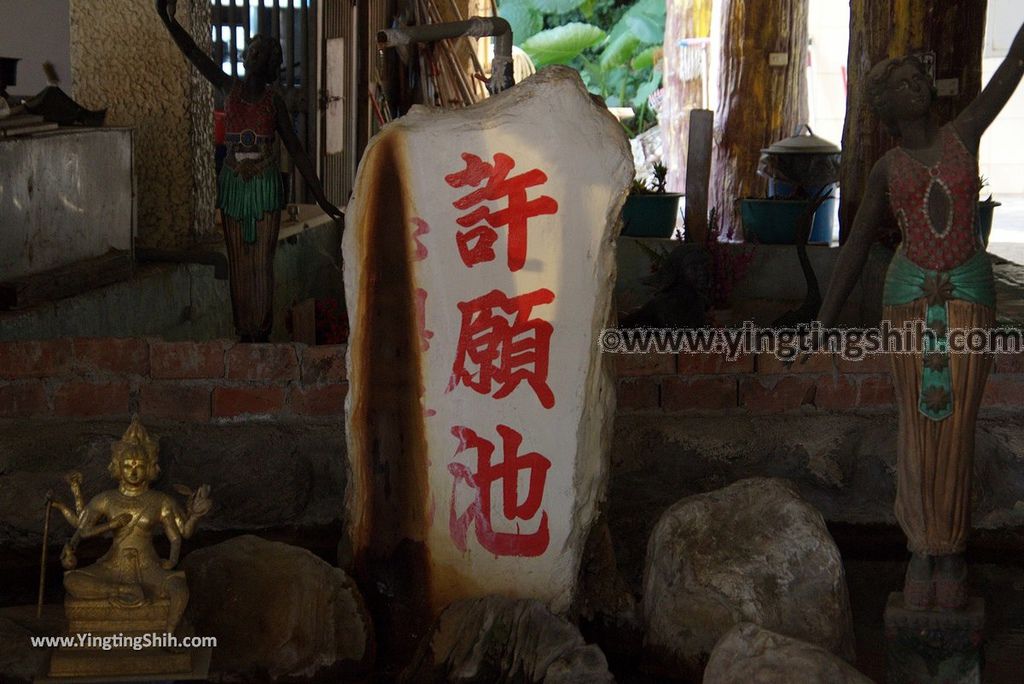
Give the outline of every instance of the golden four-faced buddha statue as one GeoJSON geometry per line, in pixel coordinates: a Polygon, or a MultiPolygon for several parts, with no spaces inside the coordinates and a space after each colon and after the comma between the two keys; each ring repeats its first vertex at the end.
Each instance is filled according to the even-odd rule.
{"type": "Polygon", "coordinates": [[[149,488],[159,473],[157,442],[150,437],[136,416],[120,441],[114,443],[108,470],[119,486],[99,494],[85,504],[81,492],[81,474],[73,473],[67,477],[74,497],[74,510],[58,501],[53,504],[77,530],[62,551],[61,560],[65,569],[64,584],[67,591],[65,606],[70,632],[111,633],[176,632],[188,601],[188,590],[184,572],[176,569],[182,539],[192,536],[199,520],[210,511],[209,487],[204,485],[194,492],[183,487],[177,489],[188,496],[184,511],[173,497],[149,488]],[[114,534],[111,547],[96,563],[77,569],[76,550],[80,540],[108,533],[114,534]],[[153,544],[153,536],[161,530],[171,543],[168,559],[160,559],[153,544]]]}

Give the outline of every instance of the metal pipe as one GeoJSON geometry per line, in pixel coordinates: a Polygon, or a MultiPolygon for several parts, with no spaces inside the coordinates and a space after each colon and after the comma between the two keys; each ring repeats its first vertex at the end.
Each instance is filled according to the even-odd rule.
{"type": "Polygon", "coordinates": [[[469,20],[436,24],[429,24],[382,30],[377,33],[377,40],[379,48],[406,46],[412,43],[428,43],[446,39],[464,37],[494,37],[494,52],[492,60],[492,73],[487,88],[493,95],[514,86],[512,55],[513,34],[510,24],[502,17],[471,17],[469,20]]]}

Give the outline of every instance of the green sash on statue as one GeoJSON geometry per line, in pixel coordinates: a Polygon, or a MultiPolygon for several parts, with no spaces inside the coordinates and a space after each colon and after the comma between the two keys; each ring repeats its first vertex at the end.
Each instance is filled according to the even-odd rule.
{"type": "Polygon", "coordinates": [[[919,404],[919,410],[930,419],[940,421],[952,414],[954,401],[949,363],[947,302],[951,299],[963,300],[995,308],[995,292],[990,259],[987,253],[982,250],[961,265],[948,271],[933,271],[922,268],[905,257],[901,250],[895,254],[887,272],[882,303],[888,306],[905,305],[923,297],[928,299],[926,321],[929,331],[924,340],[924,359],[919,404]]]}
{"type": "Polygon", "coordinates": [[[247,181],[225,164],[222,168],[218,178],[219,206],[226,215],[242,223],[243,229],[243,240],[249,244],[256,241],[256,223],[267,212],[277,211],[281,209],[283,194],[281,175],[276,164],[268,164],[264,170],[247,181]]]}

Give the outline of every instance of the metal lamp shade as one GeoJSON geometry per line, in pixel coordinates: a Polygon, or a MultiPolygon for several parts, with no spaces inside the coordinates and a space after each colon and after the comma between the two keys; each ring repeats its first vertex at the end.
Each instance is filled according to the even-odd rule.
{"type": "Polygon", "coordinates": [[[758,171],[763,176],[803,187],[822,186],[837,182],[841,155],[840,147],[814,134],[806,123],[795,136],[779,141],[762,151],[758,171]]]}

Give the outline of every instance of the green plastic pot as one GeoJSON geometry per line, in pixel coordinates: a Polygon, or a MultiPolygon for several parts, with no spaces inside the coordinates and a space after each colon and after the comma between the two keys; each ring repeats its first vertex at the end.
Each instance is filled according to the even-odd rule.
{"type": "Polygon", "coordinates": [[[807,215],[813,203],[807,200],[753,199],[739,199],[744,236],[747,241],[765,244],[794,244],[797,222],[807,215]]]}
{"type": "Polygon", "coordinates": [[[623,228],[621,235],[632,237],[657,238],[671,238],[677,221],[679,201],[683,194],[673,193],[661,194],[629,194],[622,210],[623,228]]]}

